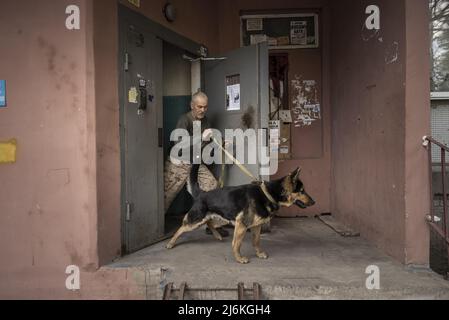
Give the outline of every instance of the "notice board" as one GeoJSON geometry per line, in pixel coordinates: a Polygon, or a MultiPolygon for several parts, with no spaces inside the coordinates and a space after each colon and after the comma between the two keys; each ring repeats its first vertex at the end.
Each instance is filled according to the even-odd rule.
{"type": "Polygon", "coordinates": [[[270,49],[287,49],[310,48],[319,48],[319,33],[318,14],[312,13],[301,13],[299,14],[283,14],[261,15],[245,15],[241,16],[241,46],[248,46],[267,41],[270,49]]]}

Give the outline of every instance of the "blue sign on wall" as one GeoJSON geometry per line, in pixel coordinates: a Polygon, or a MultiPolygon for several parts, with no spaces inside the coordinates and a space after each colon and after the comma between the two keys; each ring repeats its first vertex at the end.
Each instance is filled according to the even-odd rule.
{"type": "Polygon", "coordinates": [[[0,108],[6,106],[6,81],[4,80],[0,80],[0,108]]]}

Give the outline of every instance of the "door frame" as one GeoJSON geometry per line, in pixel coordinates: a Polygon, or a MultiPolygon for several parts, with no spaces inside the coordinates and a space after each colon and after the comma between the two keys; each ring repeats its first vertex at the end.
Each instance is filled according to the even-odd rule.
{"type": "MultiPolygon", "coordinates": [[[[196,57],[201,56],[205,49],[203,45],[197,43],[151,20],[142,14],[135,11],[117,2],[118,8],[118,43],[119,47],[117,65],[118,69],[119,81],[118,85],[119,91],[119,106],[120,155],[120,172],[121,188],[120,193],[121,245],[121,256],[127,255],[126,234],[126,220],[127,208],[125,170],[126,166],[125,159],[125,155],[126,151],[124,149],[126,145],[124,127],[124,108],[126,96],[125,91],[125,72],[124,68],[125,62],[126,44],[127,38],[123,35],[126,35],[127,21],[131,21],[136,25],[147,30],[164,42],[169,43],[182,49],[196,57]]],[[[162,189],[164,178],[164,160],[158,174],[158,180],[162,182],[162,189]]],[[[161,122],[158,127],[163,131],[163,123],[161,122]]],[[[163,114],[163,107],[161,104],[160,109],[161,114],[163,114]]]]}

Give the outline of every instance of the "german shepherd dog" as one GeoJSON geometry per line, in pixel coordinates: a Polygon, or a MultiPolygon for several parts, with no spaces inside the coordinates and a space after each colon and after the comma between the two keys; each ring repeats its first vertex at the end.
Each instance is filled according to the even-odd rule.
{"type": "Polygon", "coordinates": [[[181,226],[166,247],[171,250],[180,236],[185,233],[193,231],[204,225],[208,226],[217,240],[223,239],[216,229],[229,224],[234,226],[234,235],[232,246],[234,257],[240,263],[245,264],[249,263],[249,259],[241,255],[240,251],[241,245],[247,230],[251,229],[253,244],[258,258],[267,260],[268,256],[260,247],[260,237],[262,225],[270,221],[280,206],[287,207],[294,205],[304,209],[316,203],[306,192],[303,184],[299,177],[301,171],[300,167],[284,178],[270,182],[256,182],[251,184],[235,187],[227,187],[207,192],[202,192],[199,187],[198,178],[199,165],[193,165],[189,181],[194,199],[193,207],[186,215],[181,226]]]}

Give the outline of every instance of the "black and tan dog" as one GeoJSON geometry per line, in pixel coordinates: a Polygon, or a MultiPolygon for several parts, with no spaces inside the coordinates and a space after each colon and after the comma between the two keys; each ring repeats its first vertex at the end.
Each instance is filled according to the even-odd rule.
{"type": "Polygon", "coordinates": [[[209,192],[200,192],[197,176],[199,166],[193,166],[190,177],[190,181],[195,200],[192,208],[185,217],[182,225],[167,245],[167,249],[172,249],[180,236],[185,233],[193,231],[204,225],[208,226],[217,240],[223,240],[216,228],[229,224],[234,225],[234,238],[232,244],[233,251],[236,261],[245,264],[249,262],[248,258],[241,256],[240,251],[241,245],[247,230],[251,229],[253,240],[253,245],[259,258],[267,260],[268,256],[260,247],[260,237],[262,225],[270,221],[276,211],[280,209],[280,206],[289,207],[295,204],[304,209],[316,203],[306,192],[303,184],[299,178],[300,172],[299,168],[284,178],[270,182],[257,183],[236,187],[227,187],[209,192]]]}

